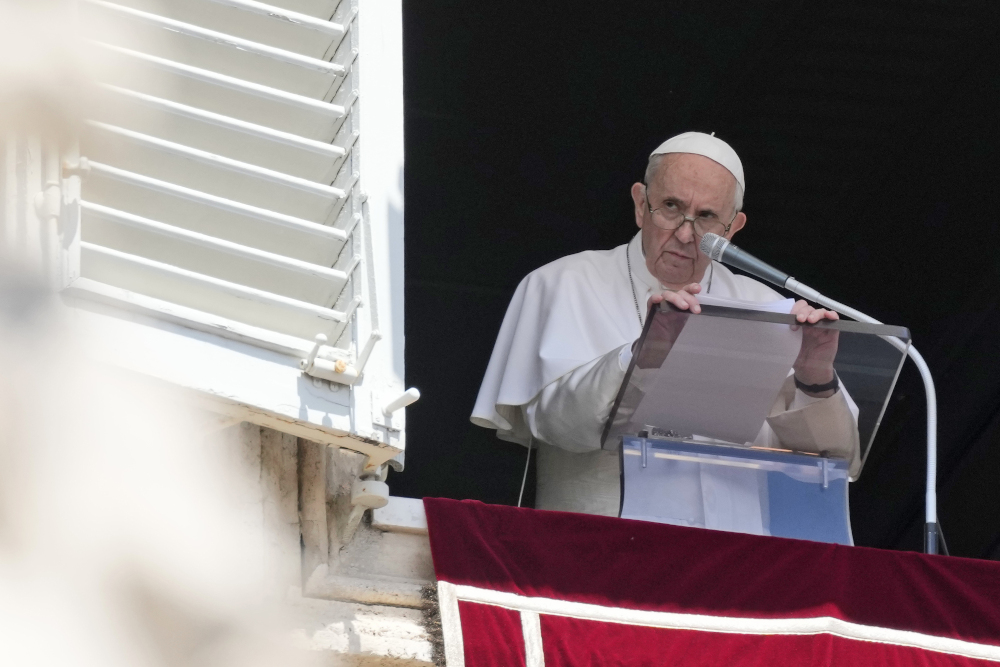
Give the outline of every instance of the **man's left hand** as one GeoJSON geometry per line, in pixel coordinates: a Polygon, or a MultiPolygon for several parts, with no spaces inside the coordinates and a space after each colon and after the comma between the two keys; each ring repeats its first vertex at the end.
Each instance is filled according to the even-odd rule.
{"type": "Polygon", "coordinates": [[[835,320],[839,320],[839,315],[837,312],[820,308],[812,308],[805,300],[801,300],[796,301],[789,314],[795,315],[798,322],[803,323],[807,322],[814,324],[824,319],[835,320]]]}
{"type": "MultiPolygon", "coordinates": [[[[805,385],[826,384],[834,378],[833,362],[838,351],[839,331],[832,329],[804,327],[801,351],[793,366],[796,378],[805,385]]],[[[840,316],[836,312],[824,309],[815,309],[802,299],[794,304],[791,312],[799,323],[814,324],[823,320],[838,320],[840,316]]],[[[833,394],[834,390],[814,394],[818,397],[827,397],[833,394]]]]}

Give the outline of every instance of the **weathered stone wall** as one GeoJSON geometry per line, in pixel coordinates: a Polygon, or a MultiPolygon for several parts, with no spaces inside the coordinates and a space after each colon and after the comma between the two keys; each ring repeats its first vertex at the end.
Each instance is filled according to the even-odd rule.
{"type": "Polygon", "coordinates": [[[355,452],[334,449],[245,422],[221,430],[216,441],[226,459],[244,471],[239,492],[245,530],[252,534],[259,552],[246,555],[258,563],[267,594],[284,600],[294,622],[290,632],[301,645],[322,655],[326,665],[433,665],[431,642],[422,619],[421,588],[433,580],[433,568],[419,501],[394,498],[372,525],[371,510],[363,512],[351,504],[351,488],[362,472],[365,457],[355,452]]]}

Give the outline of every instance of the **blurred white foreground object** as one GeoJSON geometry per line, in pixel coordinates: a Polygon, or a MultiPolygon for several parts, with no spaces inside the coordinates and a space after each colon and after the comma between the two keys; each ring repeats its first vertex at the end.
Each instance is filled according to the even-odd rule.
{"type": "Polygon", "coordinates": [[[277,608],[269,605],[262,561],[247,556],[260,551],[261,532],[247,529],[254,521],[247,505],[248,467],[218,442],[199,437],[197,416],[142,379],[88,362],[87,341],[65,323],[43,283],[9,271],[9,262],[0,283],[0,442],[0,664],[129,666],[298,664],[301,657],[281,635],[284,624],[276,623],[277,608]]]}
{"type": "Polygon", "coordinates": [[[433,579],[427,536],[365,519],[388,499],[387,469],[402,469],[406,411],[383,415],[384,399],[403,393],[402,3],[393,0],[141,0],[0,0],[0,420],[0,665],[210,666],[290,665],[307,656],[332,664],[428,665],[433,654],[421,620],[421,589],[433,579]],[[311,653],[289,652],[289,638],[311,653]]]}

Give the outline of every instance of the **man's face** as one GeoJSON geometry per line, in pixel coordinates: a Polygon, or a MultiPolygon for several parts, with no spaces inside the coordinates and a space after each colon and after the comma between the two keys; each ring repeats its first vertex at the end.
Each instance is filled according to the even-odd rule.
{"type": "Polygon", "coordinates": [[[734,220],[725,238],[730,238],[745,224],[746,216],[740,212],[734,219],[736,180],[729,171],[714,161],[701,155],[677,153],[664,155],[654,178],[645,186],[640,183],[633,184],[632,191],[637,225],[642,229],[641,237],[647,268],[665,287],[679,289],[691,283],[700,282],[710,261],[698,248],[701,239],[696,235],[691,222],[686,222],[676,230],[664,230],[654,225],[649,209],[667,206],[675,207],[691,218],[711,212],[724,222],[734,220]]]}

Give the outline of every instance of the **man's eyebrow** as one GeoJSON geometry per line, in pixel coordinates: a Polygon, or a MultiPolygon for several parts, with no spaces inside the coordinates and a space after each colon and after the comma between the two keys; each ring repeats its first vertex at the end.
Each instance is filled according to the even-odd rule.
{"type": "Polygon", "coordinates": [[[672,195],[663,195],[660,199],[661,203],[666,203],[670,202],[679,204],[683,205],[687,203],[682,199],[676,196],[672,195]]]}

